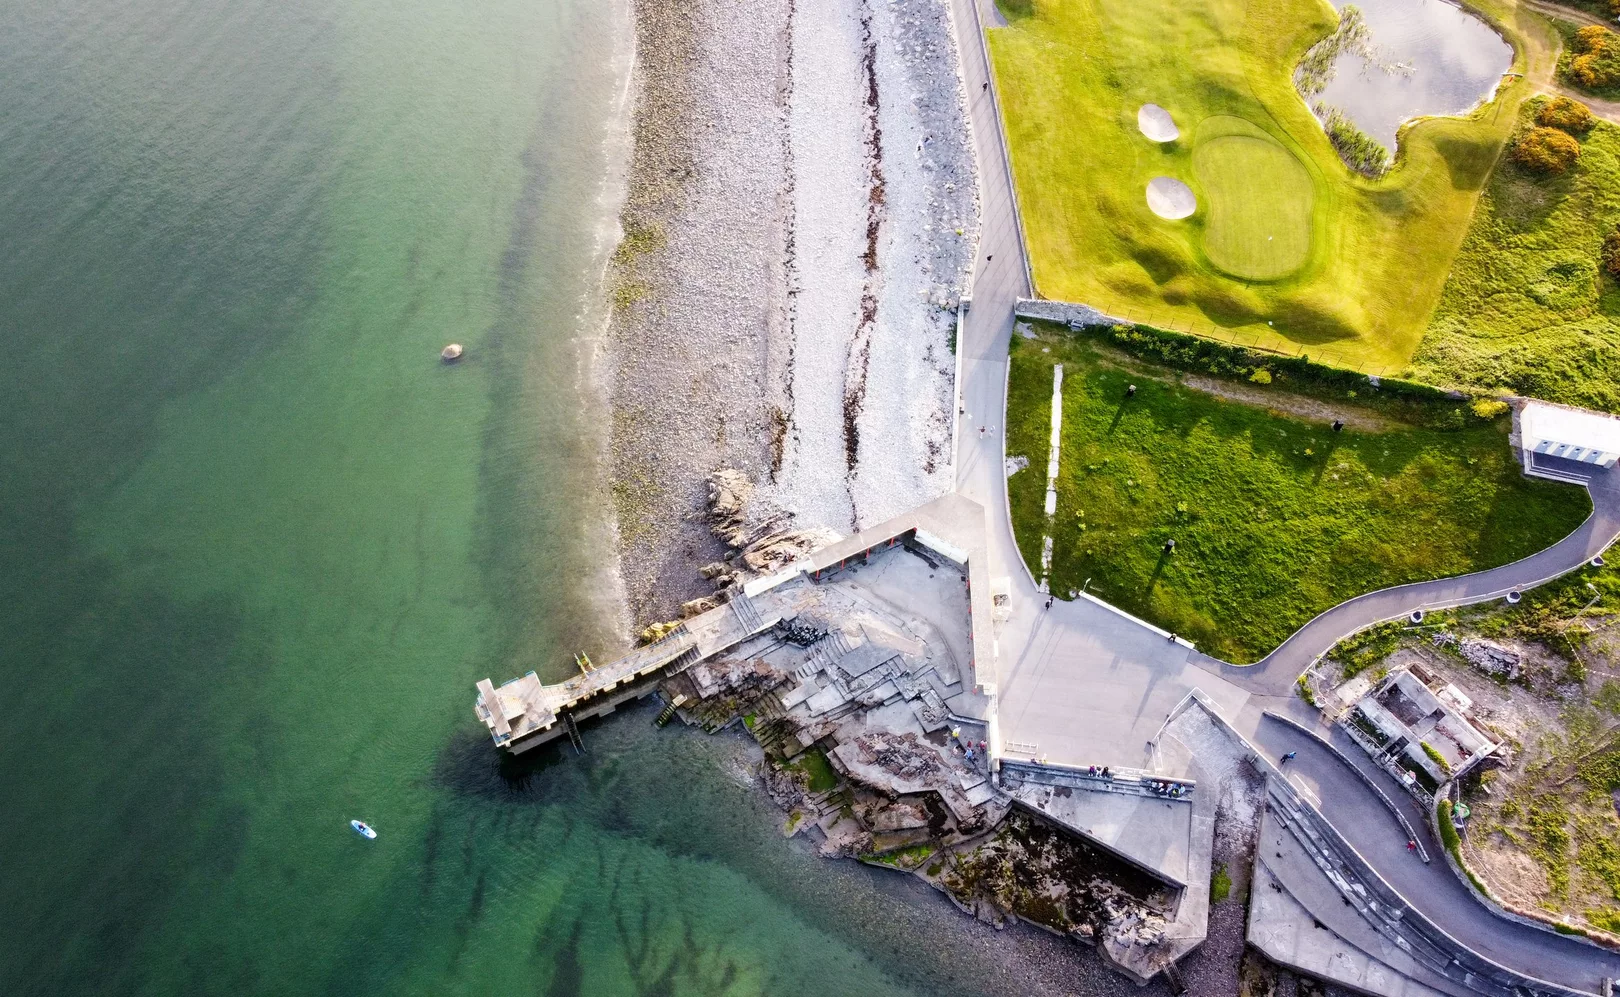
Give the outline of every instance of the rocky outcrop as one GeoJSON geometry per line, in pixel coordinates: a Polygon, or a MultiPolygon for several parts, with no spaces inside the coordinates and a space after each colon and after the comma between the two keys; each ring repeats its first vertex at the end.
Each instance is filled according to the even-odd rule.
{"type": "Polygon", "coordinates": [[[743,550],[741,557],[748,569],[758,574],[770,574],[812,553],[841,539],[840,535],[828,528],[811,528],[780,532],[762,537],[743,550]]]}
{"type": "Polygon", "coordinates": [[[723,695],[737,695],[750,692],[760,695],[782,683],[787,676],[762,659],[755,658],[750,660],[720,659],[695,665],[688,672],[699,696],[705,699],[723,695]]]}
{"type": "Polygon", "coordinates": [[[714,472],[708,479],[710,521],[713,532],[734,549],[747,545],[748,527],[746,516],[748,504],[754,493],[754,485],[747,475],[736,469],[726,468],[714,472]]]}
{"type": "Polygon", "coordinates": [[[699,569],[699,574],[714,585],[717,592],[723,592],[750,578],[773,573],[820,548],[841,539],[836,532],[826,528],[784,529],[791,521],[791,515],[775,508],[754,504],[755,486],[746,474],[733,468],[724,468],[711,474],[708,480],[709,506],[707,513],[711,531],[729,547],[727,559],[710,563],[699,569]]]}

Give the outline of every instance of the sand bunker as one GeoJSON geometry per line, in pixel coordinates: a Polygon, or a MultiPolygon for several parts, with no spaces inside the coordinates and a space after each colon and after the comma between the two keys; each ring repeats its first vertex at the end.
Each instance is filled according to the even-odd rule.
{"type": "Polygon", "coordinates": [[[1147,185],[1146,196],[1149,208],[1159,217],[1172,220],[1185,218],[1193,214],[1197,206],[1196,198],[1190,187],[1183,182],[1169,177],[1160,176],[1152,179],[1147,185]]]}
{"type": "Polygon", "coordinates": [[[1155,104],[1149,103],[1144,105],[1139,109],[1137,120],[1139,129],[1144,136],[1155,142],[1170,142],[1179,138],[1179,131],[1168,111],[1155,104]]]}

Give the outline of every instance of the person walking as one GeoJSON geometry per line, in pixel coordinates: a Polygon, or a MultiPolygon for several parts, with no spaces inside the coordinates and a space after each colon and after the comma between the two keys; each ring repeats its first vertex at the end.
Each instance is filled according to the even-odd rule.
{"type": "Polygon", "coordinates": [[[1410,852],[1416,852],[1416,843],[1414,839],[1409,839],[1407,843],[1407,850],[1410,852]]]}
{"type": "Polygon", "coordinates": [[[1287,762],[1294,759],[1298,756],[1296,751],[1289,751],[1281,756],[1279,765],[1287,762]]]}

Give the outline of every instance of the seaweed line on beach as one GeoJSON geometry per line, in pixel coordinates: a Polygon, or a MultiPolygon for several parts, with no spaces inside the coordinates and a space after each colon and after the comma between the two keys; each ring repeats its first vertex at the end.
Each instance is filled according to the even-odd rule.
{"type": "MultiPolygon", "coordinates": [[[[882,132],[879,122],[880,99],[876,69],[876,45],[872,35],[871,13],[868,9],[861,17],[862,71],[865,84],[865,115],[864,124],[868,179],[866,247],[862,258],[866,272],[858,321],[854,334],[847,366],[843,408],[846,479],[851,481],[859,468],[859,418],[866,395],[872,336],[878,309],[875,283],[879,266],[879,239],[883,222],[886,193],[882,153],[882,132]]],[[[854,490],[849,488],[849,502],[858,522],[859,517],[854,490]]]]}

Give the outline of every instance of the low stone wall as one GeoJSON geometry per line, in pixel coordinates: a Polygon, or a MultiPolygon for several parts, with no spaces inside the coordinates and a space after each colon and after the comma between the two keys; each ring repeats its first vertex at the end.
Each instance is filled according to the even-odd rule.
{"type": "Polygon", "coordinates": [[[1124,320],[1113,317],[1087,305],[1042,299],[1020,298],[1015,301],[1014,315],[1020,318],[1049,321],[1081,326],[1127,324],[1124,320]]]}

